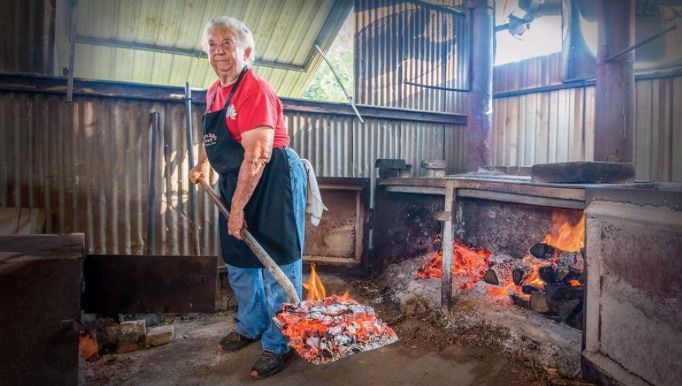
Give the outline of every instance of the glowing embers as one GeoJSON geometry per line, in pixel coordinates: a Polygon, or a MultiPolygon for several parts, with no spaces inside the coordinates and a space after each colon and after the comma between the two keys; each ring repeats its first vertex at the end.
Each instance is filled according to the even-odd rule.
{"type": "Polygon", "coordinates": [[[299,304],[284,304],[281,311],[272,319],[280,330],[289,340],[289,345],[306,361],[316,364],[327,364],[354,353],[381,347],[397,341],[398,337],[392,329],[378,319],[372,307],[363,305],[350,298],[347,291],[343,296],[333,295],[325,298],[326,291],[312,264],[310,279],[304,285],[307,291],[307,299],[299,304]]]}
{"type": "MultiPolygon", "coordinates": [[[[584,286],[584,258],[582,250],[584,245],[585,225],[584,217],[577,218],[567,211],[557,210],[552,213],[552,227],[543,240],[532,247],[527,255],[522,258],[517,258],[501,255],[493,255],[483,248],[469,245],[455,239],[452,267],[453,284],[462,292],[469,292],[471,296],[482,296],[495,300],[514,303],[518,305],[544,314],[551,318],[562,321],[577,328],[581,327],[581,320],[584,286]]],[[[417,279],[442,278],[442,252],[434,252],[428,262],[416,272],[417,279]]]]}
{"type": "MultiPolygon", "coordinates": [[[[469,279],[461,283],[460,289],[464,290],[473,287],[476,282],[480,280],[491,265],[490,259],[492,255],[490,252],[483,248],[471,246],[460,240],[455,239],[453,249],[452,275],[469,279]]],[[[433,252],[433,257],[428,261],[426,265],[418,269],[416,276],[417,279],[442,278],[442,262],[443,256],[441,251],[433,252]]]]}

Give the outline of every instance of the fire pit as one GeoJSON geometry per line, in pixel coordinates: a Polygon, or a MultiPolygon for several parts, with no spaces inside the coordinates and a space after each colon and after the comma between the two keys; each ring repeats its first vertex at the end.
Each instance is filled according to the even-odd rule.
{"type": "MultiPolygon", "coordinates": [[[[432,309],[440,309],[447,325],[452,325],[463,338],[477,345],[492,346],[529,361],[536,368],[570,377],[579,375],[584,295],[584,257],[581,246],[563,246],[561,226],[572,229],[569,238],[583,242],[585,225],[582,219],[585,206],[585,186],[577,184],[555,184],[533,183],[529,177],[471,173],[439,179],[394,179],[381,181],[378,196],[382,200],[377,203],[377,247],[380,252],[378,266],[385,265],[382,277],[394,291],[396,298],[407,292],[412,293],[432,309]],[[441,279],[419,279],[415,278],[441,259],[439,250],[452,242],[451,271],[441,279]],[[405,218],[404,239],[393,240],[395,225],[384,225],[383,218],[405,218]],[[427,212],[416,217],[401,208],[409,208],[412,202],[422,203],[421,207],[430,209],[430,218],[441,223],[431,226],[427,212]],[[454,236],[454,243],[443,236],[443,243],[433,241],[435,234],[449,230],[454,236]],[[404,245],[402,257],[392,244],[404,245]],[[418,225],[423,223],[430,226],[419,232],[418,225]],[[426,247],[421,251],[416,251],[413,245],[426,247]]],[[[444,266],[447,256],[442,256],[444,266]]]]}
{"type": "MultiPolygon", "coordinates": [[[[544,314],[552,319],[564,322],[573,327],[582,328],[582,311],[584,287],[584,260],[583,253],[585,229],[584,216],[575,224],[571,224],[571,216],[563,211],[557,210],[552,213],[553,228],[544,238],[542,242],[534,245],[522,259],[516,259],[504,254],[496,255],[484,248],[472,246],[458,239],[454,241],[452,272],[453,281],[460,294],[475,287],[480,280],[488,284],[486,293],[492,299],[510,298],[516,305],[544,314]]],[[[415,277],[419,279],[442,278],[442,252],[432,252],[433,257],[417,271],[415,277]]]]}

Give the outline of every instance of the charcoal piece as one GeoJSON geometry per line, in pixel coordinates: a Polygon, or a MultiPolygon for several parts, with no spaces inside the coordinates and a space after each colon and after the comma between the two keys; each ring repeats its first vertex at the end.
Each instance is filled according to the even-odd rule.
{"type": "Polygon", "coordinates": [[[574,328],[581,330],[583,329],[583,310],[584,302],[582,299],[579,304],[574,308],[573,312],[566,316],[564,322],[568,325],[574,328]]]}
{"type": "Polygon", "coordinates": [[[510,296],[514,304],[520,307],[527,309],[531,309],[530,303],[529,300],[524,297],[514,294],[510,295],[510,296]]]}
{"type": "Polygon", "coordinates": [[[537,292],[543,292],[543,290],[537,286],[533,285],[523,285],[522,288],[522,292],[525,294],[531,294],[537,292]]]}
{"type": "Polygon", "coordinates": [[[544,266],[539,268],[538,272],[541,279],[546,283],[556,283],[557,281],[556,277],[555,276],[555,271],[554,267],[550,265],[551,266],[544,266]]]}
{"type": "Polygon", "coordinates": [[[582,299],[584,292],[584,285],[574,286],[563,284],[559,284],[545,283],[545,289],[548,300],[553,301],[565,300],[569,300],[578,298],[582,299]]]}
{"type": "Polygon", "coordinates": [[[557,313],[562,320],[567,320],[571,316],[578,312],[579,312],[579,305],[582,310],[582,298],[575,298],[577,299],[571,299],[561,303],[561,304],[557,309],[557,313]]]}
{"type": "Polygon", "coordinates": [[[537,243],[530,248],[530,253],[535,257],[541,259],[547,260],[551,259],[557,250],[557,249],[550,245],[545,243],[537,243]]]}
{"type": "Polygon", "coordinates": [[[581,273],[575,269],[565,266],[559,266],[554,269],[555,281],[557,283],[563,283],[568,284],[570,280],[578,279],[581,273]]]}
{"type": "Polygon", "coordinates": [[[494,285],[499,285],[499,281],[496,274],[494,270],[490,269],[484,274],[483,279],[486,283],[494,285]]]}
{"type": "Polygon", "coordinates": [[[583,302],[583,298],[578,298],[563,300],[559,300],[547,298],[546,297],[550,312],[556,315],[558,321],[563,322],[574,328],[582,329],[582,322],[583,302]]]}
{"type": "Polygon", "coordinates": [[[574,271],[579,273],[584,271],[584,256],[582,252],[561,252],[556,258],[556,263],[558,266],[567,267],[574,271]]]}
{"type": "Polygon", "coordinates": [[[525,278],[526,278],[530,275],[531,271],[530,267],[526,266],[521,266],[514,268],[512,272],[512,276],[514,284],[518,285],[522,285],[521,284],[525,278]]]}
{"type": "Polygon", "coordinates": [[[550,310],[546,299],[545,293],[539,291],[531,294],[530,299],[530,306],[533,311],[541,313],[545,313],[550,310]]]}

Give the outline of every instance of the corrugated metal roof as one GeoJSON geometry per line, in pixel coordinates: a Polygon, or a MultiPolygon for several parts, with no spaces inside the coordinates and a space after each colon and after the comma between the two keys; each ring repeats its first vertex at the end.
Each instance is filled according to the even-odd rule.
{"type": "MultiPolygon", "coordinates": [[[[201,0],[144,1],[122,0],[94,0],[77,2],[77,38],[74,77],[181,86],[189,81],[193,87],[207,88],[216,78],[205,57],[200,57],[202,31],[209,18],[228,14],[243,21],[253,30],[256,49],[256,71],[271,83],[280,96],[299,96],[321,62],[321,58],[313,46],[317,44],[326,52],[352,8],[352,0],[262,0],[240,1],[201,0]]],[[[68,67],[68,63],[59,63],[59,67],[68,67]]]]}

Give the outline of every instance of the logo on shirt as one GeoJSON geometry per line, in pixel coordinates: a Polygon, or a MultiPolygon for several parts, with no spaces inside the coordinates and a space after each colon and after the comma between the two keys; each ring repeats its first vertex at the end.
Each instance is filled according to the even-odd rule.
{"type": "Polygon", "coordinates": [[[217,137],[216,135],[212,133],[207,133],[209,134],[204,134],[203,138],[205,147],[206,146],[211,146],[216,144],[217,142],[217,137]]]}
{"type": "Polygon", "coordinates": [[[232,119],[236,119],[237,113],[237,111],[234,105],[235,104],[230,104],[227,109],[226,114],[228,118],[232,119]]]}

